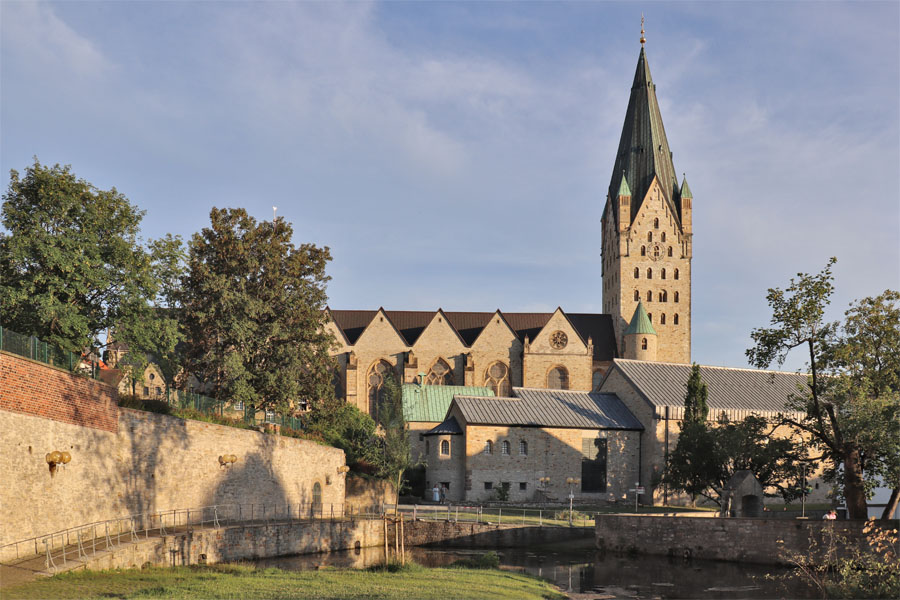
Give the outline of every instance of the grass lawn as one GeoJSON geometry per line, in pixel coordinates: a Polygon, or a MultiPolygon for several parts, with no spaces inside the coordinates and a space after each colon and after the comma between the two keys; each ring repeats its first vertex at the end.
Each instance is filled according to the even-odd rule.
{"type": "Polygon", "coordinates": [[[186,598],[240,598],[279,599],[302,598],[329,599],[404,599],[413,598],[443,600],[450,598],[493,599],[562,599],[566,597],[546,582],[529,576],[494,569],[426,568],[412,564],[393,572],[374,570],[327,569],[316,571],[285,571],[278,569],[257,569],[250,565],[224,564],[203,567],[152,568],[93,572],[87,571],[71,572],[3,590],[2,598],[186,598]]]}

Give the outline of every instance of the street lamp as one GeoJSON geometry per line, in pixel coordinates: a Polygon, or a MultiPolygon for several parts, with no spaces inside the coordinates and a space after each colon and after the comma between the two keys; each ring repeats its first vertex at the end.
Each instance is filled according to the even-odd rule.
{"type": "Polygon", "coordinates": [[[581,480],[578,478],[574,478],[570,477],[566,479],[566,483],[569,485],[569,496],[568,496],[570,505],[569,518],[569,525],[572,526],[573,506],[574,492],[573,487],[581,483],[581,480]]]}

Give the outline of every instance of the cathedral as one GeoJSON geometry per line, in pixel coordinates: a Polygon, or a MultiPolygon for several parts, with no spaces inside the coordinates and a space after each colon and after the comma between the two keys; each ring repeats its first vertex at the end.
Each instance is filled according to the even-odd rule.
{"type": "Polygon", "coordinates": [[[561,307],[551,313],[466,312],[327,309],[327,327],[338,341],[335,352],[339,368],[336,378],[337,395],[371,415],[377,411],[385,374],[391,371],[403,382],[433,385],[484,386],[500,397],[510,396],[513,387],[595,391],[615,358],[689,364],[691,353],[691,310],[692,195],[685,179],[679,185],[641,37],[641,48],[602,217],[602,274],[603,314],[566,313],[561,307]]]}

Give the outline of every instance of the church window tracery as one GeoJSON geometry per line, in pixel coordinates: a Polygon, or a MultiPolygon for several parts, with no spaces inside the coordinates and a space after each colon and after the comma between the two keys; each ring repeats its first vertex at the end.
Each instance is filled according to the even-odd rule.
{"type": "Polygon", "coordinates": [[[384,360],[380,360],[371,366],[367,379],[368,389],[369,413],[376,421],[384,401],[384,379],[391,373],[393,368],[391,364],[384,360]]]}
{"type": "Polygon", "coordinates": [[[510,393],[509,368],[505,363],[498,361],[490,365],[486,371],[485,376],[485,386],[491,388],[497,397],[508,397],[510,393]]]}
{"type": "Polygon", "coordinates": [[[426,385],[452,385],[452,371],[448,363],[441,358],[440,357],[432,366],[425,380],[426,385]]]}
{"type": "Polygon", "coordinates": [[[547,377],[547,389],[560,389],[565,390],[569,389],[569,378],[567,368],[560,366],[556,366],[549,371],[547,377]]]}

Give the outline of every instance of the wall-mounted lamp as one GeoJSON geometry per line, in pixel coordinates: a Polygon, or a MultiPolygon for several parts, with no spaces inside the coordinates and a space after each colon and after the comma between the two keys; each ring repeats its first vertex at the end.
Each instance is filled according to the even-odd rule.
{"type": "Polygon", "coordinates": [[[549,484],[551,479],[548,475],[544,477],[540,477],[538,480],[540,483],[542,487],[547,487],[549,484]]]}
{"type": "Polygon", "coordinates": [[[349,472],[350,468],[346,465],[342,465],[337,468],[337,473],[339,474],[343,474],[349,472]]]}
{"type": "Polygon", "coordinates": [[[225,467],[232,466],[237,460],[237,456],[232,454],[225,454],[227,455],[222,455],[218,457],[218,461],[221,467],[225,467]]]}
{"type": "Polygon", "coordinates": [[[69,463],[71,459],[70,453],[66,451],[53,451],[46,454],[45,459],[49,466],[51,477],[54,476],[58,465],[64,465],[69,463]]]}

